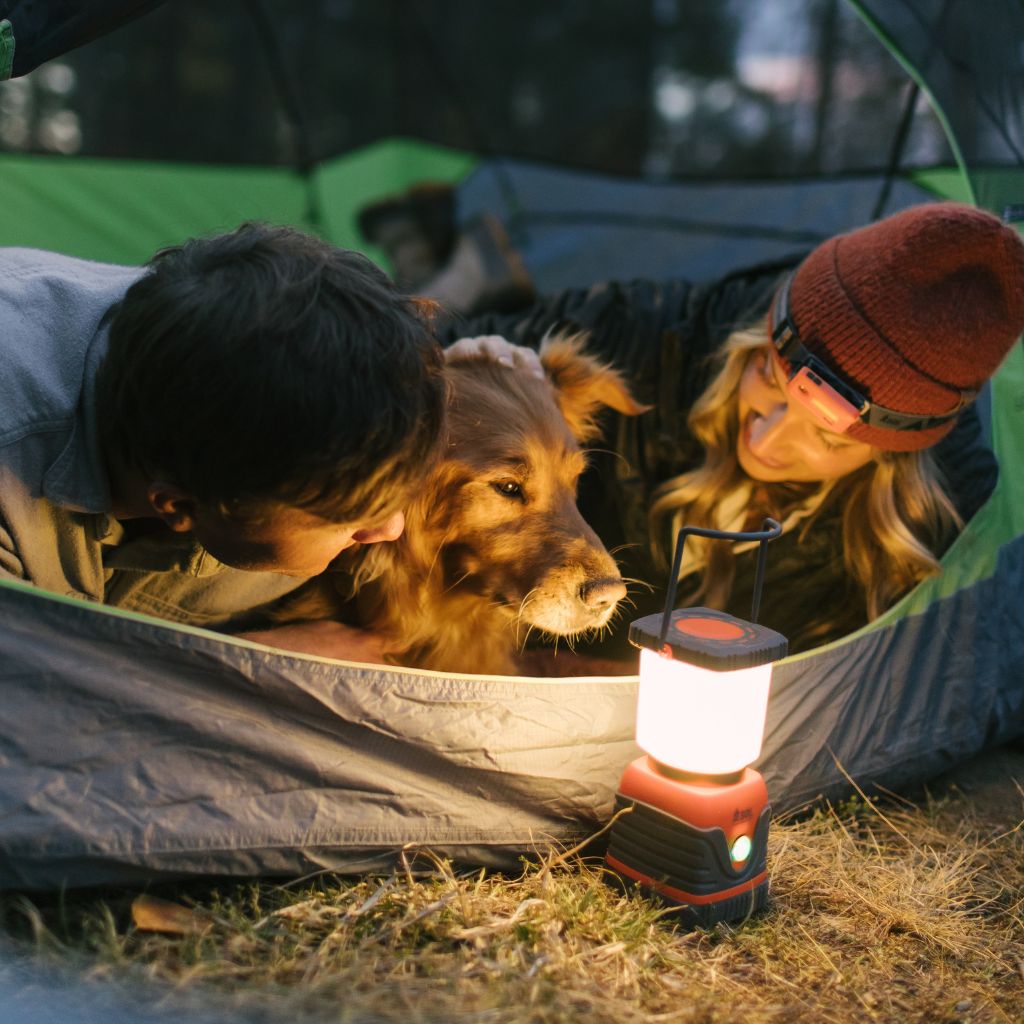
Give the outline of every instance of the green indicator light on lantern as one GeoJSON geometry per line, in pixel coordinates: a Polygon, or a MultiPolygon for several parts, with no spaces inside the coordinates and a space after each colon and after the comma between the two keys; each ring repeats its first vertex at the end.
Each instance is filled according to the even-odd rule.
{"type": "Polygon", "coordinates": [[[742,835],[736,839],[732,845],[730,853],[731,859],[734,863],[739,863],[748,859],[752,850],[752,843],[750,838],[746,835],[742,835]]]}

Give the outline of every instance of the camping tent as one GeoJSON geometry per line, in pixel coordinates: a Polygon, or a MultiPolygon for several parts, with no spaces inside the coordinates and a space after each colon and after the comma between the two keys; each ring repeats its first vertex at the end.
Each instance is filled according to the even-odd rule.
{"type": "MultiPolygon", "coordinates": [[[[0,135],[8,146],[78,148],[80,155],[0,154],[5,202],[0,241],[125,262],[146,258],[156,247],[253,217],[305,225],[342,244],[361,245],[353,216],[363,202],[423,178],[457,180],[460,218],[488,207],[503,216],[542,290],[617,276],[701,276],[806,248],[822,237],[912,203],[951,194],[997,210],[1021,198],[1024,10],[1011,0],[792,1],[780,35],[751,3],[517,3],[512,33],[498,12],[464,0],[438,0],[428,21],[423,4],[324,3],[308,13],[261,2],[217,12],[183,2],[166,6],[0,90],[0,135]],[[215,95],[229,98],[227,133],[205,120],[215,95]],[[170,114],[173,81],[188,95],[170,114]],[[751,166],[774,171],[753,181],[751,166]]],[[[507,866],[543,842],[581,839],[608,818],[618,777],[631,756],[636,679],[480,678],[372,668],[289,655],[219,635],[0,582],[0,885],[33,888],[198,875],[294,875],[317,869],[360,871],[390,865],[402,846],[426,846],[462,861],[507,866]]],[[[1003,468],[997,489],[945,557],[943,571],[862,632],[778,666],[760,767],[777,808],[849,791],[847,776],[896,788],[928,777],[1024,728],[1024,473],[1024,352],[1017,346],[991,388],[992,441],[1003,468]]],[[[0,52],[19,53],[18,4],[0,5],[0,52]]]]}

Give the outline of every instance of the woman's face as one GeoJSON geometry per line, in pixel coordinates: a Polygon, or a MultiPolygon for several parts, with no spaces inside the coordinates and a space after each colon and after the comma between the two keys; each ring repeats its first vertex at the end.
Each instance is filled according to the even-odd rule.
{"type": "Polygon", "coordinates": [[[853,472],[873,459],[874,450],[870,445],[830,432],[823,428],[807,409],[787,400],[785,372],[773,350],[767,346],[751,353],[740,381],[739,392],[740,431],[737,447],[738,460],[745,473],[755,480],[767,482],[808,482],[834,480],[853,472]]]}

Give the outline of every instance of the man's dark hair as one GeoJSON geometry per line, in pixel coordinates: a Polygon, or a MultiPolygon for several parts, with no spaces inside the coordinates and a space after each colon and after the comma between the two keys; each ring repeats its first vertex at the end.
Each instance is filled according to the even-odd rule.
{"type": "Polygon", "coordinates": [[[241,517],[255,516],[276,502],[308,510],[340,523],[392,512],[432,458],[444,419],[444,394],[440,350],[416,302],[399,294],[385,274],[364,257],[290,228],[247,223],[229,234],[191,241],[156,254],[144,275],[128,291],[111,321],[109,350],[97,378],[100,427],[105,449],[151,476],[160,473],[196,497],[241,517]]]}

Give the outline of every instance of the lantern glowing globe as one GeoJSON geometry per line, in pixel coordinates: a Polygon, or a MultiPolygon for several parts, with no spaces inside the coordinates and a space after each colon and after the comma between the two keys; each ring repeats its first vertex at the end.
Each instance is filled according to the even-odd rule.
{"type": "Polygon", "coordinates": [[[714,776],[735,774],[757,759],[760,753],[771,677],[771,663],[723,672],[692,665],[648,649],[641,649],[636,743],[658,762],[678,771],[698,775],[714,776]]]}
{"type": "MultiPolygon", "coordinates": [[[[773,662],[787,654],[787,639],[771,629],[716,610],[701,608],[674,610],[675,585],[671,585],[664,612],[631,623],[629,638],[640,650],[637,743],[646,754],[627,767],[616,798],[617,817],[611,831],[606,863],[620,880],[643,887],[675,908],[685,923],[705,926],[744,917],[766,905],[768,892],[767,847],[770,807],[763,777],[749,766],[760,754],[773,662]]],[[[762,532],[733,534],[687,527],[680,531],[672,580],[677,580],[684,539],[688,533],[738,540],[753,539],[761,542],[752,616],[756,621],[763,579],[765,543],[782,532],[777,522],[768,519],[762,532]]]]}

